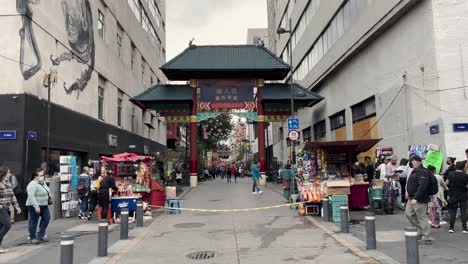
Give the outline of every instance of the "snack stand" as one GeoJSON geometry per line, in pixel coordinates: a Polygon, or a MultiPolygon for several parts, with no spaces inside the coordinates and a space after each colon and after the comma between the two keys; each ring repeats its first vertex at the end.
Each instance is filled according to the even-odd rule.
{"type": "MultiPolygon", "coordinates": [[[[323,142],[307,142],[298,161],[298,176],[300,180],[298,187],[300,191],[302,201],[306,201],[305,205],[305,213],[309,214],[307,207],[309,202],[315,207],[310,214],[319,214],[316,210],[321,209],[316,206],[321,203],[323,197],[331,196],[332,205],[333,211],[339,212],[339,206],[346,203],[352,209],[363,208],[369,206],[368,195],[368,183],[364,181],[362,177],[352,178],[352,165],[353,157],[360,153],[367,151],[380,141],[380,139],[373,139],[371,140],[359,140],[345,141],[323,142]]],[[[334,221],[339,221],[334,217],[334,221]]]]}
{"type": "Polygon", "coordinates": [[[111,170],[114,174],[115,179],[118,190],[113,193],[111,200],[111,207],[113,215],[120,212],[122,208],[127,208],[131,212],[135,212],[137,207],[137,202],[142,201],[148,203],[150,199],[151,188],[151,183],[152,157],[146,156],[142,156],[132,153],[123,153],[115,155],[112,157],[103,157],[101,158],[107,169],[111,170]]]}

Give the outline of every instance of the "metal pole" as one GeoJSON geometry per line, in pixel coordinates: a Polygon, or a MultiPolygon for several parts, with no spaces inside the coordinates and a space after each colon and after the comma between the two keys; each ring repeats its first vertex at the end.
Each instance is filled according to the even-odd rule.
{"type": "Polygon", "coordinates": [[[417,229],[414,227],[409,227],[405,228],[406,251],[407,260],[407,264],[419,264],[419,255],[418,236],[417,229]]]}
{"type": "Polygon", "coordinates": [[[144,226],[143,221],[143,206],[142,202],[138,202],[137,204],[136,219],[137,224],[135,225],[138,227],[142,227],[144,226]]]}
{"type": "MultiPolygon", "coordinates": [[[[291,19],[289,19],[289,29],[290,31],[288,48],[289,50],[289,61],[291,68],[291,72],[289,82],[290,86],[290,90],[291,110],[291,118],[294,118],[294,108],[293,89],[293,75],[294,67],[292,62],[293,58],[293,56],[292,51],[293,53],[291,41],[292,41],[292,36],[293,32],[291,19]]],[[[294,152],[295,154],[295,141],[291,141],[291,165],[295,163],[294,152]]]]}
{"type": "Polygon", "coordinates": [[[51,74],[49,74],[47,78],[48,92],[47,120],[47,137],[46,156],[47,170],[49,170],[50,152],[50,140],[51,120],[51,74]]]}
{"type": "Polygon", "coordinates": [[[341,229],[342,233],[349,233],[349,227],[348,210],[348,206],[346,205],[342,205],[340,206],[341,218],[341,229]]]}
{"type": "Polygon", "coordinates": [[[99,221],[98,238],[98,257],[105,257],[107,256],[108,238],[108,220],[106,219],[102,219],[99,221]]]}
{"type": "Polygon", "coordinates": [[[365,216],[366,224],[366,231],[367,243],[367,247],[366,247],[368,250],[377,248],[376,241],[376,235],[375,220],[375,216],[373,215],[367,215],[369,216],[365,216]]]}
{"type": "Polygon", "coordinates": [[[67,235],[61,237],[61,241],[60,258],[60,263],[63,264],[73,264],[74,237],[72,236],[67,235]]]}
{"type": "Polygon", "coordinates": [[[323,198],[322,201],[322,219],[327,222],[330,221],[330,208],[329,199],[327,198],[323,198]]]}
{"type": "Polygon", "coordinates": [[[128,208],[123,208],[121,211],[121,223],[120,238],[121,240],[125,240],[128,239],[128,221],[129,213],[128,208]]]}

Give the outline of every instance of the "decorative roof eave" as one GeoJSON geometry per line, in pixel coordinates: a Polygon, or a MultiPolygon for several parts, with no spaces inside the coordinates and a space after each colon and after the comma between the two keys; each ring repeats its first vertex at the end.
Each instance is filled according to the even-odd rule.
{"type": "Polygon", "coordinates": [[[130,99],[130,101],[139,107],[143,109],[151,109],[152,105],[175,104],[184,104],[191,105],[193,100],[192,95],[192,88],[187,85],[177,85],[163,84],[159,84],[151,87],[142,93],[130,99]]]}
{"type": "Polygon", "coordinates": [[[307,107],[311,107],[323,100],[325,98],[320,95],[314,92],[308,90],[300,84],[296,83],[291,84],[275,83],[269,83],[264,86],[262,90],[262,98],[264,103],[290,103],[291,98],[290,85],[294,86],[293,87],[293,97],[294,101],[299,101],[305,103],[307,107]]]}

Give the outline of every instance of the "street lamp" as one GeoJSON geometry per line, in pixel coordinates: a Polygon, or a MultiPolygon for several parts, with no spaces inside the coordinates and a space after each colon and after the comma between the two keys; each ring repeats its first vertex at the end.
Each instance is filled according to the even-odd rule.
{"type": "MultiPolygon", "coordinates": [[[[281,27],[277,29],[277,34],[281,35],[282,34],[289,34],[288,44],[288,48],[289,62],[291,68],[290,71],[289,82],[290,90],[291,110],[291,118],[294,118],[294,110],[293,89],[293,77],[294,67],[292,63],[292,58],[293,60],[292,53],[292,47],[291,43],[292,37],[292,26],[291,19],[289,19],[289,30],[284,29],[286,28],[281,27]]],[[[295,146],[295,142],[291,140],[291,164],[292,166],[294,160],[295,146]]]]}

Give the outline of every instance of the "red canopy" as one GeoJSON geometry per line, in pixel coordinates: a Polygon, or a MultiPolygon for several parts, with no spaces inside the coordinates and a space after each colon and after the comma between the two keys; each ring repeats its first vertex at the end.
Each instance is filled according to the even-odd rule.
{"type": "Polygon", "coordinates": [[[355,140],[341,141],[319,142],[307,142],[304,148],[306,150],[311,150],[316,148],[320,148],[326,150],[330,152],[344,152],[359,153],[366,152],[379,142],[382,139],[371,139],[369,140],[355,140]]]}
{"type": "Polygon", "coordinates": [[[118,154],[111,156],[113,157],[107,157],[103,156],[100,158],[104,161],[115,162],[133,162],[137,160],[142,160],[153,159],[153,157],[147,156],[143,156],[133,153],[120,153],[122,154],[118,154]]]}

